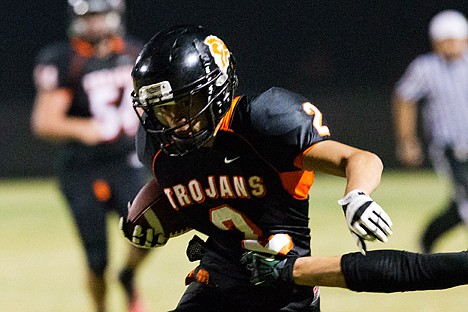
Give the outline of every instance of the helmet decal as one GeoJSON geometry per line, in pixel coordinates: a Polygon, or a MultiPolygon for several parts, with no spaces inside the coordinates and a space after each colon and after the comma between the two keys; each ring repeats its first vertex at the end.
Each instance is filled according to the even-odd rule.
{"type": "Polygon", "coordinates": [[[215,36],[211,35],[206,38],[204,42],[209,48],[211,54],[216,64],[224,75],[227,75],[227,71],[229,63],[230,53],[226,45],[222,40],[215,36]]]}

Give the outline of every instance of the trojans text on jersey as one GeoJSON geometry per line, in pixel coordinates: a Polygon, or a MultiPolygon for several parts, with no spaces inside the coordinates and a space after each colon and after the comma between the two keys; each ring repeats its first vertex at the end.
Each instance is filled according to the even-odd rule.
{"type": "Polygon", "coordinates": [[[263,197],[266,193],[266,188],[261,177],[257,176],[243,177],[245,176],[232,176],[222,175],[218,176],[208,176],[205,187],[201,181],[194,179],[189,181],[186,185],[182,184],[178,184],[171,187],[164,188],[165,193],[174,209],[178,210],[181,207],[189,206],[196,203],[197,204],[203,203],[207,197],[211,199],[223,198],[228,199],[240,198],[263,197]]]}

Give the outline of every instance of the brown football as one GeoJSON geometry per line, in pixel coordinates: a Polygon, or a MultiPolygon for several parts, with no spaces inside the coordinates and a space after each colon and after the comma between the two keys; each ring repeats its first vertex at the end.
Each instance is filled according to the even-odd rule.
{"type": "Polygon", "coordinates": [[[127,218],[127,223],[132,229],[137,225],[141,225],[143,233],[149,228],[154,229],[154,235],[157,239],[159,246],[164,245],[169,238],[178,236],[191,230],[184,218],[175,210],[174,210],[159,184],[154,178],[144,185],[135,197],[129,208],[127,218]]]}

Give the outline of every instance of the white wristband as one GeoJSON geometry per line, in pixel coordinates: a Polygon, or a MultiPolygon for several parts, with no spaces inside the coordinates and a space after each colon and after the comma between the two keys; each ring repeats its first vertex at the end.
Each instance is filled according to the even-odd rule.
{"type": "Polygon", "coordinates": [[[366,193],[359,189],[354,189],[348,193],[342,198],[338,201],[338,204],[343,205],[341,206],[348,204],[356,197],[362,195],[366,195],[366,193]]]}

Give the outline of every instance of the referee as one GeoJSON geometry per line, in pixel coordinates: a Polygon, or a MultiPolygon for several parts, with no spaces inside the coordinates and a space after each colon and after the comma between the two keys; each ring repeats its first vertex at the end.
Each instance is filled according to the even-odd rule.
{"type": "Polygon", "coordinates": [[[422,164],[424,157],[421,143],[417,129],[418,114],[421,110],[422,124],[427,141],[430,159],[436,171],[446,174],[453,184],[453,194],[447,207],[428,224],[421,238],[421,245],[422,251],[428,253],[432,251],[434,243],[448,230],[462,223],[468,226],[468,52],[467,48],[468,24],[464,16],[459,12],[452,10],[445,10],[434,16],[429,25],[429,35],[433,48],[433,52],[418,56],[408,67],[404,74],[395,86],[393,104],[393,113],[396,136],[396,149],[398,160],[405,166],[417,166],[422,164]],[[419,111],[417,104],[424,104],[419,111]]]}

